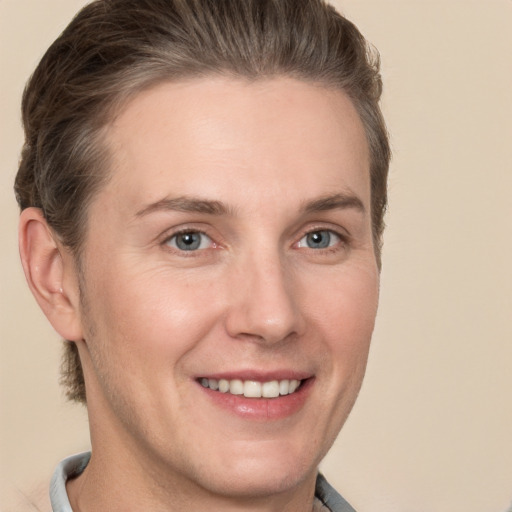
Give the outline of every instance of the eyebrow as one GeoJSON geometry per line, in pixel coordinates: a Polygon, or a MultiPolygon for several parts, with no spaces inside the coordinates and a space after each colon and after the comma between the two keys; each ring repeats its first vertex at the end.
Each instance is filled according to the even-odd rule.
{"type": "Polygon", "coordinates": [[[142,217],[155,212],[166,211],[193,212],[214,215],[223,215],[229,213],[228,209],[221,201],[209,200],[187,196],[180,196],[182,197],[170,198],[164,198],[154,203],[147,205],[136,213],[136,217],[142,217]]]}
{"type": "Polygon", "coordinates": [[[354,209],[363,213],[365,212],[365,208],[364,204],[360,198],[353,194],[338,193],[336,194],[327,196],[316,199],[305,204],[304,209],[305,213],[312,213],[340,209],[354,209]]]}
{"type": "MultiPolygon", "coordinates": [[[[228,207],[223,203],[219,201],[187,196],[181,196],[173,198],[164,198],[148,205],[143,208],[136,213],[136,217],[142,217],[155,212],[166,211],[191,212],[219,216],[233,213],[233,210],[228,207]]],[[[300,209],[306,213],[312,213],[340,209],[354,209],[364,213],[365,209],[364,205],[360,198],[352,194],[338,193],[313,200],[306,203],[300,209]]]]}

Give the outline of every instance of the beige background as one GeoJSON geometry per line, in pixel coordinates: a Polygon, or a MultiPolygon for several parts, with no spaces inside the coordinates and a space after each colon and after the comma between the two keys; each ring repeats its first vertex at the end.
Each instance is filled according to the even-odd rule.
{"type": "MultiPolygon", "coordinates": [[[[322,468],[330,480],[360,512],[504,512],[512,503],[512,274],[511,270],[512,238],[512,1],[508,0],[349,0],[336,2],[381,51],[386,89],[384,103],[394,149],[380,311],[366,380],[357,406],[322,468]]],[[[18,112],[22,86],[44,51],[83,2],[79,0],[0,0],[1,82],[0,192],[1,238],[1,431],[1,511],[37,510],[28,502],[41,500],[54,465],[61,457],[88,448],[86,416],[79,407],[66,404],[57,385],[60,343],[29,295],[18,261],[16,242],[17,209],[11,188],[22,138],[18,112]]]]}

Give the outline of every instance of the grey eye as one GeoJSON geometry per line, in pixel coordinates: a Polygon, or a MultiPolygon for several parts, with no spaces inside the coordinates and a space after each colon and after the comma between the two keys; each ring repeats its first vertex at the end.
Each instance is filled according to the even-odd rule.
{"type": "Polygon", "coordinates": [[[167,243],[169,246],[182,251],[194,251],[207,248],[211,246],[212,241],[208,236],[203,233],[196,231],[187,232],[179,233],[171,237],[167,243]]]}
{"type": "Polygon", "coordinates": [[[324,249],[330,247],[339,243],[341,239],[338,235],[333,232],[329,230],[317,230],[319,231],[314,231],[307,234],[298,242],[298,247],[306,247],[312,249],[324,249]]]}

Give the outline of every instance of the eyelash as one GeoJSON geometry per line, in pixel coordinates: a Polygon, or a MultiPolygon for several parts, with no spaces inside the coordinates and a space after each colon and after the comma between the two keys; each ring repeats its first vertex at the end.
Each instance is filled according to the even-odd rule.
{"type": "MultiPolygon", "coordinates": [[[[205,231],[198,229],[187,228],[174,232],[165,238],[160,244],[169,250],[186,257],[196,256],[206,249],[215,249],[221,247],[221,244],[217,244],[205,231]],[[173,239],[186,234],[197,234],[206,237],[210,240],[211,246],[206,248],[189,250],[181,249],[178,247],[172,247],[170,244],[173,239]]],[[[331,254],[339,251],[348,246],[350,242],[350,237],[346,234],[330,228],[324,227],[316,227],[303,233],[297,242],[294,243],[293,246],[301,249],[306,249],[316,253],[331,254]],[[334,245],[322,248],[300,247],[297,245],[305,238],[316,233],[322,233],[324,232],[329,233],[331,237],[333,235],[339,239],[334,245]]]]}
{"type": "Polygon", "coordinates": [[[302,236],[296,244],[297,246],[304,240],[313,235],[318,234],[329,233],[329,238],[327,243],[331,244],[333,234],[337,240],[334,244],[323,247],[319,247],[315,248],[311,247],[303,246],[301,248],[309,249],[309,250],[317,252],[330,253],[336,252],[347,245],[349,240],[346,234],[342,234],[335,230],[323,227],[318,227],[308,231],[302,235],[302,236]]]}
{"type": "Polygon", "coordinates": [[[201,235],[201,237],[205,237],[210,240],[212,247],[207,248],[215,248],[219,247],[208,234],[201,230],[197,229],[186,228],[173,233],[162,241],[161,245],[167,247],[168,249],[187,257],[192,256],[196,256],[198,252],[204,251],[206,248],[200,249],[189,250],[181,249],[178,247],[172,247],[170,244],[172,240],[184,235],[190,234],[191,235],[201,235]]]}

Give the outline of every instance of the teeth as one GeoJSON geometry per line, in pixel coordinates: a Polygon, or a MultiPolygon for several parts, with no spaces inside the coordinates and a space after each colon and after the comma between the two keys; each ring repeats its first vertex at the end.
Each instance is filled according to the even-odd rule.
{"type": "Polygon", "coordinates": [[[236,379],[229,381],[229,391],[231,394],[238,395],[242,395],[244,392],[244,383],[240,380],[236,379]]]}
{"type": "Polygon", "coordinates": [[[272,381],[263,383],[262,386],[262,396],[267,398],[271,398],[278,397],[279,395],[279,383],[276,379],[276,381],[272,381]]]}
{"type": "Polygon", "coordinates": [[[262,396],[262,386],[260,382],[254,381],[245,381],[244,386],[244,391],[243,393],[245,397],[250,397],[257,398],[262,396]]]}
{"type": "Polygon", "coordinates": [[[289,394],[295,392],[298,387],[300,383],[300,381],[296,380],[290,380],[289,387],[289,394]]]}
{"type": "Polygon", "coordinates": [[[238,379],[229,380],[223,379],[222,380],[202,378],[200,381],[202,386],[213,390],[236,395],[243,395],[249,398],[273,398],[290,394],[295,392],[300,385],[301,381],[294,379],[290,380],[286,379],[280,381],[276,380],[265,382],[252,381],[252,380],[243,381],[238,379]]]}
{"type": "MultiPolygon", "coordinates": [[[[230,387],[229,381],[228,381],[224,379],[220,379],[218,382],[218,388],[220,392],[225,393],[229,391],[230,387]]],[[[207,386],[210,387],[212,386],[207,386]]]]}

